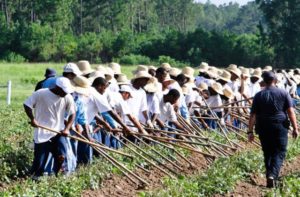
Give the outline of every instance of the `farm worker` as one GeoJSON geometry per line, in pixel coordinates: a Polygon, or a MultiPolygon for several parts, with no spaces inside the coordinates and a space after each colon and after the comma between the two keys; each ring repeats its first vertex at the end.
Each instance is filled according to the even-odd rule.
{"type": "Polygon", "coordinates": [[[152,75],[149,74],[148,71],[144,70],[138,71],[138,70],[134,73],[136,73],[131,81],[130,87],[132,91],[132,98],[128,100],[128,104],[130,108],[132,111],[133,116],[139,118],[137,119],[143,123],[146,123],[147,127],[153,128],[153,124],[151,120],[148,115],[147,97],[146,94],[145,90],[143,89],[146,84],[152,79],[152,75]]]}
{"type": "Polygon", "coordinates": [[[56,76],[56,72],[55,69],[49,68],[47,68],[45,72],[45,79],[41,81],[38,82],[35,88],[35,92],[36,91],[42,88],[43,87],[43,83],[49,78],[51,77],[55,77],[56,76]]]}
{"type": "Polygon", "coordinates": [[[37,179],[43,174],[45,165],[47,161],[49,153],[52,153],[54,160],[54,172],[57,174],[61,168],[65,158],[65,150],[64,145],[66,142],[66,138],[62,136],[69,135],[69,131],[73,123],[75,116],[75,108],[73,99],[70,94],[73,90],[70,80],[64,77],[61,77],[56,80],[56,86],[51,89],[42,89],[35,92],[24,102],[24,108],[27,115],[30,119],[30,123],[34,128],[34,158],[31,173],[33,175],[33,179],[37,179]],[[38,127],[39,125],[51,128],[55,130],[62,131],[60,135],[54,133],[38,127]],[[66,123],[64,121],[67,114],[68,117],[66,123]]]}
{"type": "MultiPolygon", "coordinates": [[[[73,63],[68,63],[64,66],[62,75],[64,77],[65,77],[72,81],[74,78],[75,77],[81,75],[82,73],[79,69],[77,65],[73,63]]],[[[43,84],[42,88],[54,88],[56,83],[56,79],[60,77],[62,77],[60,76],[56,77],[51,77],[46,80],[43,84]]]]}
{"type": "MultiPolygon", "coordinates": [[[[223,95],[223,88],[221,84],[217,82],[214,82],[208,87],[209,95],[208,99],[206,100],[207,104],[211,109],[212,107],[212,112],[221,119],[221,123],[224,123],[223,114],[223,108],[215,108],[220,106],[224,103],[222,103],[221,95],[223,95]]],[[[217,122],[214,120],[207,120],[207,123],[210,128],[215,129],[217,128],[217,122]]]]}
{"type": "MultiPolygon", "coordinates": [[[[89,126],[87,123],[87,110],[84,101],[86,97],[87,99],[90,93],[90,81],[86,78],[82,76],[76,76],[73,80],[73,84],[75,88],[73,93],[72,95],[75,103],[76,109],[76,115],[70,134],[73,135],[77,136],[76,132],[80,133],[84,136],[91,141],[93,141],[89,131],[89,126]]],[[[70,171],[70,173],[74,171],[77,165],[77,159],[78,141],[73,139],[69,139],[68,141],[70,144],[73,158],[70,159],[70,161],[67,161],[68,166],[71,166],[70,171]]]]}
{"type": "Polygon", "coordinates": [[[249,123],[248,137],[250,142],[254,140],[253,128],[255,124],[256,133],[259,135],[264,155],[264,160],[266,169],[267,187],[271,188],[275,186],[279,175],[280,169],[285,158],[287,149],[288,135],[289,124],[288,117],[292,123],[293,129],[292,135],[295,139],[299,136],[296,118],[293,108],[293,103],[291,98],[287,91],[275,87],[276,77],[272,71],[265,71],[262,76],[265,84],[265,89],[256,94],[253,101],[249,123]]]}
{"type": "Polygon", "coordinates": [[[165,123],[167,123],[167,125],[174,127],[178,129],[184,130],[184,127],[178,122],[175,110],[174,111],[174,106],[178,101],[180,98],[180,93],[179,91],[175,89],[171,89],[167,94],[163,95],[161,94],[159,97],[159,106],[160,110],[158,118],[156,120],[159,126],[163,129],[164,129],[166,125],[165,123]]]}

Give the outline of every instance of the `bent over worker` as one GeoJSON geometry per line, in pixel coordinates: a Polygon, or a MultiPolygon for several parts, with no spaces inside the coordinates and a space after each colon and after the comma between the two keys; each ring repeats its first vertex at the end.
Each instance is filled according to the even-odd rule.
{"type": "Polygon", "coordinates": [[[253,101],[249,123],[249,130],[248,135],[249,141],[253,141],[254,139],[253,131],[254,123],[256,132],[259,136],[261,143],[263,152],[266,171],[267,187],[271,188],[275,186],[280,172],[281,167],[286,155],[288,138],[289,120],[291,121],[293,128],[293,132],[292,134],[295,139],[299,136],[298,131],[295,113],[294,113],[292,100],[289,94],[285,90],[275,87],[276,79],[274,72],[264,72],[262,76],[265,84],[265,89],[256,94],[253,101]]]}
{"type": "Polygon", "coordinates": [[[64,136],[68,135],[75,117],[75,108],[72,96],[69,94],[73,92],[73,87],[68,78],[61,77],[56,80],[56,87],[49,89],[47,88],[36,91],[24,102],[25,111],[30,120],[31,125],[35,127],[34,132],[34,158],[31,172],[33,180],[38,180],[39,177],[43,175],[45,166],[50,152],[52,153],[54,160],[54,172],[57,174],[60,170],[65,159],[66,151],[65,147],[66,139],[64,136]],[[61,134],[57,134],[47,130],[38,127],[38,125],[61,131],[61,134]],[[64,119],[67,114],[68,120],[64,124],[64,119]]]}

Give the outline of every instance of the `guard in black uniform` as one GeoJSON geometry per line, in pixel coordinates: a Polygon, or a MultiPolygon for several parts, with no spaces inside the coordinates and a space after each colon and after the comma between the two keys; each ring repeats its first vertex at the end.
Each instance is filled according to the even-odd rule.
{"type": "Polygon", "coordinates": [[[267,187],[271,188],[275,186],[280,172],[281,167],[286,155],[288,138],[288,130],[291,121],[293,128],[292,136],[295,138],[299,137],[295,113],[294,112],[292,99],[286,90],[275,87],[276,81],[276,75],[272,72],[264,72],[262,76],[265,84],[265,89],[256,94],[253,101],[249,123],[248,137],[250,142],[254,140],[253,128],[255,124],[255,130],[259,137],[264,155],[264,160],[266,169],[267,187]]]}

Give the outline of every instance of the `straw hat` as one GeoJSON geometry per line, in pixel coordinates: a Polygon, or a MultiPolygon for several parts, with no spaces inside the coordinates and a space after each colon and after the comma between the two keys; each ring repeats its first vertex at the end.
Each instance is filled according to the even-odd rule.
{"type": "Polygon", "coordinates": [[[176,81],[172,79],[171,78],[169,74],[167,74],[163,82],[164,84],[164,82],[168,82],[169,80],[170,83],[174,83],[176,81]]]}
{"type": "Polygon", "coordinates": [[[105,74],[105,78],[109,83],[113,78],[114,80],[114,71],[111,69],[113,68],[107,67],[106,66],[105,71],[104,76],[105,74]]]}
{"type": "Polygon", "coordinates": [[[252,76],[253,74],[255,69],[253,68],[249,68],[249,71],[252,76]]]}
{"type": "Polygon", "coordinates": [[[237,65],[233,64],[230,64],[228,68],[227,67],[227,71],[228,71],[238,76],[239,78],[241,74],[240,68],[239,70],[237,67],[237,65]]]}
{"type": "Polygon", "coordinates": [[[186,77],[190,78],[194,76],[194,69],[190,67],[185,67],[183,68],[181,73],[185,75],[186,77]]]}
{"type": "Polygon", "coordinates": [[[198,89],[202,91],[204,90],[208,90],[208,85],[206,83],[202,82],[198,85],[198,89]]]}
{"type": "Polygon", "coordinates": [[[145,85],[144,88],[145,91],[150,93],[154,93],[158,91],[159,90],[159,86],[158,82],[159,83],[156,78],[153,79],[156,79],[152,82],[145,85]]]}
{"type": "Polygon", "coordinates": [[[148,70],[152,70],[156,71],[157,69],[155,66],[151,65],[149,67],[148,65],[148,70]]]}
{"type": "Polygon", "coordinates": [[[170,76],[175,77],[177,77],[181,72],[181,70],[177,68],[171,68],[171,70],[169,72],[170,76]]]}
{"type": "Polygon", "coordinates": [[[130,84],[130,81],[128,80],[126,75],[124,74],[119,74],[117,79],[117,83],[120,85],[126,85],[130,84]]]}
{"type": "Polygon", "coordinates": [[[164,68],[165,70],[169,72],[171,69],[172,68],[170,64],[168,63],[162,63],[160,67],[164,68]]]}
{"type": "Polygon", "coordinates": [[[255,69],[252,75],[252,77],[255,77],[259,79],[261,78],[262,73],[260,69],[255,69]]]}
{"type": "Polygon", "coordinates": [[[224,87],[223,91],[223,95],[228,98],[230,99],[234,98],[234,94],[231,88],[227,86],[225,87],[224,87]]]}
{"type": "Polygon", "coordinates": [[[148,67],[144,65],[138,65],[136,69],[137,70],[132,71],[133,74],[135,74],[140,71],[143,71],[148,72],[148,67]]]}
{"type": "Polygon", "coordinates": [[[206,73],[212,78],[217,78],[218,76],[218,69],[215,67],[210,67],[207,71],[206,73]]]}
{"type": "Polygon", "coordinates": [[[204,62],[201,62],[200,66],[197,68],[199,68],[199,72],[206,72],[209,68],[209,67],[208,63],[204,62]]]}
{"type": "Polygon", "coordinates": [[[102,66],[104,65],[100,65],[98,66],[97,66],[96,70],[103,73],[104,75],[106,72],[106,67],[102,66]]]}
{"type": "Polygon", "coordinates": [[[249,69],[245,68],[241,69],[241,71],[242,75],[246,77],[250,77],[250,73],[249,69]]]}
{"type": "Polygon", "coordinates": [[[83,95],[89,95],[91,83],[88,79],[82,76],[76,76],[73,80],[72,82],[75,87],[75,92],[83,95]]]}
{"type": "Polygon", "coordinates": [[[230,82],[231,80],[231,76],[230,72],[229,72],[225,70],[224,70],[222,74],[220,75],[219,79],[224,80],[222,81],[230,82]]]}
{"type": "Polygon", "coordinates": [[[89,61],[84,60],[80,60],[82,61],[79,61],[77,65],[78,65],[78,67],[82,73],[82,75],[86,75],[91,73],[95,70],[93,69],[92,69],[90,64],[89,61]]]}
{"type": "Polygon", "coordinates": [[[218,93],[218,94],[223,95],[223,89],[221,84],[217,82],[214,82],[211,86],[212,89],[218,93]]]}
{"type": "Polygon", "coordinates": [[[272,71],[273,70],[272,66],[268,65],[266,66],[265,66],[263,70],[266,71],[272,71]]]}
{"type": "Polygon", "coordinates": [[[134,80],[142,78],[146,78],[151,79],[152,78],[152,74],[151,76],[147,71],[139,71],[134,75],[135,76],[131,79],[134,80]]]}
{"type": "Polygon", "coordinates": [[[93,71],[95,72],[92,72],[89,76],[88,80],[92,83],[96,78],[100,77],[105,78],[104,74],[102,72],[98,71],[93,71]]]}
{"type": "Polygon", "coordinates": [[[113,62],[112,62],[108,64],[108,68],[109,67],[113,70],[114,74],[121,74],[122,72],[121,73],[121,68],[120,64],[113,62]]]}

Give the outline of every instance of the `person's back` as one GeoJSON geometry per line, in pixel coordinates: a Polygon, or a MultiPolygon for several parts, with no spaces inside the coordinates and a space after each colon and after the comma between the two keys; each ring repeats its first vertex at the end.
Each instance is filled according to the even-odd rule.
{"type": "Polygon", "coordinates": [[[292,106],[292,101],[289,95],[285,90],[277,88],[277,87],[272,86],[267,88],[266,88],[255,95],[253,102],[253,106],[252,111],[255,111],[257,120],[262,121],[275,121],[282,122],[286,120],[287,116],[286,112],[289,107],[292,106]]]}

